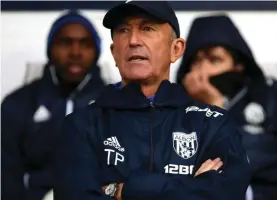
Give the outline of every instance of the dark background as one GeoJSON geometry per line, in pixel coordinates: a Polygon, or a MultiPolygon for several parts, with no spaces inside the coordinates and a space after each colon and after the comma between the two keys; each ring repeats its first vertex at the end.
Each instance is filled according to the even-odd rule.
{"type": "MultiPolygon", "coordinates": [[[[108,9],[120,1],[1,1],[1,10],[4,11],[48,11],[70,9],[108,9]]],[[[241,10],[246,11],[246,10],[251,11],[277,11],[277,1],[216,1],[170,1],[170,3],[175,10],[191,10],[195,11],[220,10],[237,11],[241,10]]]]}

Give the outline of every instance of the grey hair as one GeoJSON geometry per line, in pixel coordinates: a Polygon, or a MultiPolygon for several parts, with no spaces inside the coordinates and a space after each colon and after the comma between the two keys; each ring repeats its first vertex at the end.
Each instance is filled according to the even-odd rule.
{"type": "Polygon", "coordinates": [[[173,40],[177,38],[177,35],[175,31],[173,30],[172,29],[171,36],[171,40],[173,40]]]}

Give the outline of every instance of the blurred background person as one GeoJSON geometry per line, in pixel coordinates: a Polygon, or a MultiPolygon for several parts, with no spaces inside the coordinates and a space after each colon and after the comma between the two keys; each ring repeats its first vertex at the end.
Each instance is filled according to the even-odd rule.
{"type": "Polygon", "coordinates": [[[85,107],[89,104],[94,102],[104,85],[104,83],[100,76],[100,71],[97,65],[97,62],[101,52],[101,41],[96,30],[90,21],[76,11],[69,11],[57,19],[53,24],[50,30],[47,42],[47,55],[49,60],[44,69],[43,77],[17,90],[6,97],[2,103],[2,119],[1,117],[2,128],[2,200],[41,200],[46,193],[53,187],[52,166],[53,157],[58,143],[59,133],[64,117],[79,108],[85,107]]]}
{"type": "Polygon", "coordinates": [[[254,192],[254,200],[277,200],[277,114],[277,84],[274,80],[266,78],[255,61],[251,51],[247,44],[234,24],[228,16],[224,15],[215,15],[213,16],[199,17],[194,20],[191,26],[187,39],[187,46],[179,69],[177,73],[177,83],[182,84],[188,93],[196,100],[228,109],[243,131],[243,143],[248,155],[252,169],[252,179],[251,186],[254,192]]]}

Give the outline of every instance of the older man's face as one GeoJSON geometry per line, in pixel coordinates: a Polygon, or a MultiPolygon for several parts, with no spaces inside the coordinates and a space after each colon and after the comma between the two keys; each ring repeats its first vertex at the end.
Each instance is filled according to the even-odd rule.
{"type": "Polygon", "coordinates": [[[111,50],[117,66],[123,79],[128,82],[129,81],[138,80],[136,81],[144,80],[151,81],[157,79],[166,79],[169,73],[169,68],[172,61],[172,29],[170,25],[166,23],[159,23],[155,20],[148,17],[141,17],[130,17],[116,27],[113,31],[113,43],[111,46],[111,50]]]}

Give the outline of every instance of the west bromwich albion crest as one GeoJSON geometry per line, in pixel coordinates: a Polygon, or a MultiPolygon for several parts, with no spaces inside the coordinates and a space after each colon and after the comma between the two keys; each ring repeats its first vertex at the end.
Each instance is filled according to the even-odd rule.
{"type": "Polygon", "coordinates": [[[188,159],[190,158],[197,152],[198,144],[196,132],[189,133],[189,134],[181,132],[173,132],[173,147],[175,151],[178,155],[184,159],[188,159]]]}

